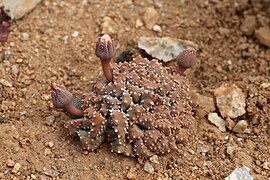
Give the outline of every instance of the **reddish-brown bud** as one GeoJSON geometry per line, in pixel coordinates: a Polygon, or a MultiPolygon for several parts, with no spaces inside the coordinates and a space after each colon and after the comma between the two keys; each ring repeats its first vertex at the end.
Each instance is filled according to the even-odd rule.
{"type": "Polygon", "coordinates": [[[96,56],[100,58],[104,75],[109,83],[110,82],[111,82],[113,78],[110,66],[110,61],[113,57],[115,54],[115,49],[112,41],[109,35],[108,34],[104,34],[106,35],[101,36],[97,42],[96,45],[96,56]]]}
{"type": "Polygon", "coordinates": [[[111,39],[109,35],[108,34],[104,34],[106,35],[101,36],[96,43],[96,56],[100,58],[102,62],[103,61],[110,61],[113,57],[115,54],[115,48],[111,39]]]}
{"type": "Polygon", "coordinates": [[[176,70],[177,73],[181,75],[183,75],[184,71],[189,68],[195,65],[196,63],[196,50],[194,49],[185,49],[182,53],[178,55],[176,59],[178,66],[176,70]]]}
{"type": "Polygon", "coordinates": [[[64,86],[60,86],[55,83],[51,83],[51,93],[53,104],[55,108],[61,108],[63,109],[70,104],[73,99],[73,95],[67,90],[66,89],[64,86]]]}

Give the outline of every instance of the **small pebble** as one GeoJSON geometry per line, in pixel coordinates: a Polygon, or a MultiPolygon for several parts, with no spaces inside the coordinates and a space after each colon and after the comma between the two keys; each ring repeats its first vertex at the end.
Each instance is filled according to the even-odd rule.
{"type": "Polygon", "coordinates": [[[158,25],[154,25],[153,28],[154,31],[158,32],[162,32],[162,30],[160,26],[158,25]]]}
{"type": "Polygon", "coordinates": [[[135,26],[135,28],[139,28],[143,26],[143,22],[139,19],[136,19],[135,26]]]}
{"type": "Polygon", "coordinates": [[[220,27],[218,30],[221,35],[229,35],[230,31],[229,29],[220,27]]]}
{"type": "Polygon", "coordinates": [[[225,118],[225,117],[234,118],[241,116],[246,113],[245,106],[246,108],[246,102],[245,104],[246,99],[245,95],[242,90],[243,89],[238,88],[235,84],[225,84],[215,89],[214,90],[214,94],[216,98],[216,104],[222,117],[225,118]]]}
{"type": "Polygon", "coordinates": [[[69,37],[70,36],[66,35],[62,38],[65,44],[67,44],[67,42],[69,37]]]}
{"type": "Polygon", "coordinates": [[[16,64],[14,64],[13,66],[12,64],[11,71],[13,76],[17,77],[19,72],[18,68],[16,64]]]}
{"type": "Polygon", "coordinates": [[[150,161],[156,164],[159,164],[158,156],[157,155],[153,155],[153,156],[149,158],[150,161]]]}
{"type": "Polygon", "coordinates": [[[16,163],[13,168],[12,171],[13,173],[17,173],[21,167],[22,166],[18,163],[16,163]]]}
{"type": "Polygon", "coordinates": [[[54,123],[55,119],[55,117],[53,116],[50,116],[46,117],[46,125],[50,126],[54,123]]]}
{"type": "Polygon", "coordinates": [[[79,33],[78,31],[74,31],[71,36],[74,38],[78,37],[79,33]]]}
{"type": "Polygon", "coordinates": [[[44,153],[45,156],[50,155],[52,152],[50,148],[45,148],[44,153]]]}
{"type": "Polygon", "coordinates": [[[226,132],[226,122],[220,117],[219,117],[217,113],[209,113],[208,118],[209,121],[218,127],[221,132],[226,132]]]}
{"type": "Polygon", "coordinates": [[[145,171],[151,174],[154,174],[154,169],[152,165],[150,163],[146,162],[144,165],[144,171],[145,171]]]}
{"type": "Polygon", "coordinates": [[[195,154],[195,151],[191,149],[189,149],[188,152],[193,155],[195,154]]]}
{"type": "Polygon", "coordinates": [[[246,128],[247,130],[248,125],[247,121],[243,120],[240,120],[235,126],[233,129],[233,132],[241,133],[245,133],[246,128]]]}
{"type": "Polygon", "coordinates": [[[203,146],[198,146],[197,149],[198,152],[203,153],[207,153],[209,151],[209,147],[205,145],[201,145],[203,146]]]}
{"type": "Polygon", "coordinates": [[[7,61],[10,57],[10,51],[4,51],[2,56],[2,60],[5,61],[7,61]]]}
{"type": "Polygon", "coordinates": [[[233,146],[228,146],[226,150],[226,153],[230,155],[232,155],[235,149],[233,146]]]}
{"type": "Polygon", "coordinates": [[[27,41],[28,39],[29,41],[29,33],[25,32],[22,33],[23,40],[27,41]]]}
{"type": "Polygon", "coordinates": [[[6,87],[12,87],[12,85],[9,81],[4,79],[0,79],[0,84],[1,84],[6,87]]]}
{"type": "Polygon", "coordinates": [[[51,140],[48,144],[48,145],[51,149],[54,145],[54,144],[51,140]]]}
{"type": "Polygon", "coordinates": [[[14,167],[15,163],[12,159],[8,159],[7,162],[7,166],[10,167],[14,167]]]}

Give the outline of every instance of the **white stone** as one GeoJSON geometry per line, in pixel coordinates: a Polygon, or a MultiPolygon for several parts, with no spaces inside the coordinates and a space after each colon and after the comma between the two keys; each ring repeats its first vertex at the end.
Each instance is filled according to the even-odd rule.
{"type": "Polygon", "coordinates": [[[158,32],[162,32],[162,30],[160,26],[158,25],[154,25],[153,28],[154,31],[158,32]]]}
{"type": "Polygon", "coordinates": [[[250,174],[249,171],[251,170],[247,167],[245,166],[241,166],[243,167],[237,168],[230,174],[230,175],[225,178],[225,180],[253,180],[253,178],[250,174]]]}
{"type": "Polygon", "coordinates": [[[63,38],[64,43],[67,44],[68,38],[69,38],[68,35],[65,35],[63,38]]]}
{"type": "Polygon", "coordinates": [[[74,38],[78,37],[79,33],[78,31],[74,31],[71,36],[74,38]]]}
{"type": "Polygon", "coordinates": [[[29,33],[25,32],[22,33],[23,40],[27,41],[28,39],[29,41],[29,33]]]}
{"type": "Polygon", "coordinates": [[[218,127],[221,132],[226,132],[226,121],[224,120],[220,117],[219,117],[217,113],[209,113],[208,118],[208,120],[218,127]]]}
{"type": "Polygon", "coordinates": [[[214,94],[216,97],[216,103],[220,113],[223,118],[229,117],[230,118],[235,118],[239,116],[241,116],[246,113],[245,108],[246,107],[245,100],[245,96],[241,89],[236,86],[237,85],[231,84],[229,85],[225,84],[218,88],[214,89],[214,94]]]}

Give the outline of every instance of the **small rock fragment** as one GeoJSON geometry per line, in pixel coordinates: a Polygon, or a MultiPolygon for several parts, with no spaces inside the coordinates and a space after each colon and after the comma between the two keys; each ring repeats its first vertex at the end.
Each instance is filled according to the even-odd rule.
{"type": "Polygon", "coordinates": [[[6,87],[12,87],[12,85],[8,80],[4,79],[0,79],[0,84],[1,84],[6,87]]]}
{"type": "Polygon", "coordinates": [[[152,165],[150,163],[146,162],[144,165],[144,171],[145,171],[151,174],[154,174],[154,169],[152,165]]]}
{"type": "Polygon", "coordinates": [[[270,29],[268,28],[262,27],[264,28],[261,28],[255,31],[255,32],[256,37],[260,43],[269,47],[270,47],[270,29]]]}
{"type": "Polygon", "coordinates": [[[241,31],[246,35],[252,35],[254,32],[256,28],[256,17],[254,16],[246,16],[240,27],[241,31]]]}
{"type": "Polygon", "coordinates": [[[158,156],[157,155],[153,155],[153,156],[149,158],[150,161],[156,164],[159,164],[158,156]]]}
{"type": "Polygon", "coordinates": [[[158,11],[152,7],[148,7],[150,8],[147,8],[143,16],[143,19],[147,29],[149,29],[149,30],[153,28],[153,27],[158,21],[160,17],[160,15],[158,11]]]}
{"type": "Polygon", "coordinates": [[[63,38],[64,43],[67,44],[68,39],[68,35],[65,35],[63,38]]]}
{"type": "Polygon", "coordinates": [[[225,180],[253,180],[253,178],[250,174],[249,171],[251,170],[247,167],[245,166],[241,166],[243,167],[237,168],[230,174],[230,175],[225,178],[225,180]]]}
{"type": "Polygon", "coordinates": [[[17,173],[21,167],[21,165],[22,164],[16,163],[13,168],[12,171],[13,173],[17,173]]]}
{"type": "Polygon", "coordinates": [[[29,41],[29,33],[25,32],[23,32],[22,35],[23,40],[27,41],[28,39],[29,41]]]}
{"type": "Polygon", "coordinates": [[[208,120],[218,127],[221,132],[226,132],[226,122],[220,117],[219,117],[217,113],[209,113],[208,118],[208,120]]]}
{"type": "Polygon", "coordinates": [[[158,32],[162,32],[162,30],[160,26],[158,25],[154,25],[153,28],[154,31],[158,32]]]}
{"type": "Polygon", "coordinates": [[[190,149],[188,149],[188,152],[193,155],[195,154],[194,150],[190,149]]]}
{"type": "Polygon", "coordinates": [[[143,26],[143,22],[139,19],[136,19],[135,26],[135,28],[139,28],[143,26]]]}
{"type": "Polygon", "coordinates": [[[223,118],[229,117],[230,118],[235,118],[244,114],[245,114],[246,111],[245,110],[246,105],[245,102],[245,96],[241,89],[236,86],[237,85],[231,84],[229,85],[225,84],[218,88],[214,89],[214,94],[216,97],[216,103],[219,110],[223,118]]]}
{"type": "Polygon", "coordinates": [[[78,31],[75,31],[70,35],[74,38],[78,37],[79,33],[78,31]]]}
{"type": "Polygon", "coordinates": [[[58,173],[57,171],[52,169],[48,169],[44,168],[44,174],[53,178],[55,178],[59,175],[59,171],[58,173]]]}
{"type": "Polygon", "coordinates": [[[52,152],[50,148],[45,148],[44,153],[45,156],[47,156],[51,154],[52,152]]]}
{"type": "Polygon", "coordinates": [[[225,36],[229,35],[230,31],[229,29],[220,27],[218,30],[221,35],[227,35],[225,36]]]}
{"type": "Polygon", "coordinates": [[[197,147],[197,151],[200,153],[207,153],[209,151],[209,147],[205,145],[201,145],[197,147]]]}
{"type": "Polygon", "coordinates": [[[46,117],[46,125],[50,126],[54,123],[55,119],[55,117],[53,116],[50,116],[46,117]]]}
{"type": "Polygon", "coordinates": [[[234,132],[241,133],[245,133],[246,128],[247,130],[248,125],[247,121],[243,120],[240,120],[235,126],[233,129],[234,132]]]}
{"type": "Polygon", "coordinates": [[[51,140],[49,143],[48,141],[48,145],[51,149],[54,145],[54,144],[51,140]]]}
{"type": "Polygon", "coordinates": [[[15,166],[15,162],[11,159],[8,159],[7,162],[7,166],[10,167],[14,167],[15,166]]]}
{"type": "Polygon", "coordinates": [[[235,149],[233,146],[228,146],[226,150],[226,152],[228,155],[232,155],[235,149]]]}
{"type": "Polygon", "coordinates": [[[13,64],[11,68],[12,75],[15,77],[17,77],[19,72],[18,68],[16,64],[13,64]]]}

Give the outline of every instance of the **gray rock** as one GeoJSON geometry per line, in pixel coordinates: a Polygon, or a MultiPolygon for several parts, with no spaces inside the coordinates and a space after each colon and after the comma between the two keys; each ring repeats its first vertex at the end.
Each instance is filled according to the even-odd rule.
{"type": "Polygon", "coordinates": [[[171,38],[169,37],[157,38],[145,37],[141,37],[138,41],[138,47],[146,51],[148,54],[157,59],[162,60],[165,62],[168,62],[174,59],[185,49],[191,47],[197,49],[198,47],[199,46],[194,43],[195,42],[178,39],[171,38]]]}
{"type": "Polygon", "coordinates": [[[218,127],[221,132],[226,132],[226,121],[224,120],[220,117],[219,117],[217,113],[209,113],[208,118],[208,120],[218,127]]]}
{"type": "Polygon", "coordinates": [[[228,117],[231,118],[235,118],[239,116],[241,116],[246,113],[245,108],[246,107],[245,100],[245,96],[241,89],[236,86],[237,85],[231,84],[225,84],[218,88],[214,89],[214,94],[216,97],[216,103],[222,117],[224,118],[228,117]]]}
{"type": "Polygon", "coordinates": [[[154,169],[152,165],[150,163],[146,162],[144,165],[144,171],[145,171],[151,174],[154,174],[154,169]]]}
{"type": "Polygon", "coordinates": [[[0,7],[3,6],[5,7],[5,9],[9,10],[9,14],[13,20],[15,18],[17,19],[21,18],[27,13],[31,11],[37,4],[41,2],[41,0],[0,0],[0,7]]]}
{"type": "Polygon", "coordinates": [[[253,178],[249,173],[250,169],[248,167],[244,166],[243,166],[239,168],[236,168],[230,175],[225,178],[225,180],[253,180],[253,178]]]}

